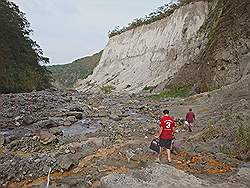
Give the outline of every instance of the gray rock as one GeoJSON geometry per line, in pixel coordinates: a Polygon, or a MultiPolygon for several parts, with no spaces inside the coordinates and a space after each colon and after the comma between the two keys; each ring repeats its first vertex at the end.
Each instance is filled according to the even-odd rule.
{"type": "Polygon", "coordinates": [[[45,131],[42,131],[39,133],[40,137],[40,142],[45,145],[46,145],[50,143],[51,143],[57,139],[55,135],[54,135],[49,132],[45,131]]]}
{"type": "Polygon", "coordinates": [[[22,124],[27,125],[29,125],[33,123],[34,121],[34,117],[30,115],[28,116],[24,116],[23,119],[22,124]]]}
{"type": "Polygon", "coordinates": [[[228,162],[228,156],[226,154],[222,153],[216,153],[215,155],[218,160],[222,162],[228,162]]]}
{"type": "Polygon", "coordinates": [[[69,116],[65,119],[68,121],[72,122],[73,123],[77,121],[76,117],[74,116],[69,116]]]}
{"type": "Polygon", "coordinates": [[[74,159],[74,155],[70,154],[65,154],[67,155],[60,155],[57,159],[57,163],[59,167],[65,171],[70,169],[70,167],[75,166],[73,165],[77,164],[79,159],[75,157],[74,159]]]}
{"type": "Polygon", "coordinates": [[[105,112],[99,112],[97,116],[100,117],[107,117],[108,115],[108,113],[104,111],[105,112]]]}
{"type": "Polygon", "coordinates": [[[83,106],[77,105],[73,105],[69,107],[69,110],[72,111],[82,112],[85,110],[81,107],[83,106]]]}
{"type": "Polygon", "coordinates": [[[73,153],[77,153],[76,152],[75,148],[71,147],[67,148],[69,149],[70,153],[75,154],[73,153]]]}
{"type": "Polygon", "coordinates": [[[36,122],[34,125],[42,128],[49,128],[58,126],[56,122],[51,119],[47,119],[49,120],[44,120],[36,122]]]}
{"type": "Polygon", "coordinates": [[[128,117],[129,115],[129,113],[126,112],[118,114],[119,117],[128,117]]]}
{"type": "Polygon", "coordinates": [[[66,115],[69,116],[74,116],[78,119],[82,119],[83,114],[81,113],[83,112],[71,111],[69,112],[67,112],[66,115]]]}
{"type": "Polygon", "coordinates": [[[4,136],[0,134],[0,147],[2,147],[5,141],[5,137],[4,136]]]}
{"type": "Polygon", "coordinates": [[[63,125],[64,119],[61,117],[51,117],[48,119],[52,121],[58,126],[63,125]]]}
{"type": "Polygon", "coordinates": [[[68,120],[67,119],[64,123],[64,126],[68,126],[72,125],[72,122],[68,120]]]}
{"type": "Polygon", "coordinates": [[[54,135],[57,136],[62,136],[63,134],[62,129],[61,131],[60,127],[53,127],[49,129],[49,132],[54,135]]]}
{"type": "Polygon", "coordinates": [[[65,149],[65,151],[63,151],[67,154],[71,152],[70,151],[69,149],[65,149]]]}
{"type": "Polygon", "coordinates": [[[107,188],[125,188],[129,187],[138,188],[144,188],[142,187],[149,188],[176,188],[189,187],[198,188],[208,186],[208,182],[195,177],[173,167],[168,165],[158,164],[153,164],[145,169],[139,170],[132,170],[126,174],[111,174],[105,177],[101,178],[102,187],[107,188]]]}
{"type": "Polygon", "coordinates": [[[115,121],[119,121],[122,120],[122,117],[120,117],[114,114],[111,114],[110,116],[109,114],[109,118],[115,121]]]}
{"type": "Polygon", "coordinates": [[[243,179],[244,177],[245,180],[249,180],[250,174],[250,168],[246,167],[241,167],[238,172],[237,175],[241,177],[243,179]]]}

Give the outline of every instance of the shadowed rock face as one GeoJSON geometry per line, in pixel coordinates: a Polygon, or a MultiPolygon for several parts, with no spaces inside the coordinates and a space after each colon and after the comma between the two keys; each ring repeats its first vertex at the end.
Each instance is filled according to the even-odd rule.
{"type": "Polygon", "coordinates": [[[99,64],[95,69],[92,75],[87,78],[78,89],[81,90],[86,90],[90,89],[94,90],[103,85],[113,85],[115,91],[137,92],[142,90],[146,86],[155,86],[164,81],[172,77],[184,64],[188,63],[199,53],[200,49],[201,43],[204,42],[201,38],[197,40],[197,33],[208,15],[208,3],[202,1],[189,4],[177,10],[170,16],[161,20],[148,25],[144,25],[111,38],[105,48],[99,64]]]}

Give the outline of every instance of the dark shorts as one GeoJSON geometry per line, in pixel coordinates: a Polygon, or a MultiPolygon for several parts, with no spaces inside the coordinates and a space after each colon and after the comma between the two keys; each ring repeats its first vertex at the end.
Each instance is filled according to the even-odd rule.
{"type": "Polygon", "coordinates": [[[165,147],[163,148],[171,149],[172,140],[168,140],[160,139],[159,142],[160,147],[165,147]]]}

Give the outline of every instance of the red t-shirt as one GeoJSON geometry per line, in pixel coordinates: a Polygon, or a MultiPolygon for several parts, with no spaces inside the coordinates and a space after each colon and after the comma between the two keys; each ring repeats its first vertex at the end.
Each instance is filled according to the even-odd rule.
{"type": "Polygon", "coordinates": [[[175,126],[175,122],[174,121],[170,116],[165,116],[165,115],[161,118],[160,123],[160,127],[163,127],[162,134],[161,132],[160,139],[168,140],[173,139],[173,127],[175,126]]]}
{"type": "Polygon", "coordinates": [[[191,111],[189,111],[186,115],[186,121],[190,122],[188,123],[193,123],[193,121],[195,118],[195,114],[191,111]]]}

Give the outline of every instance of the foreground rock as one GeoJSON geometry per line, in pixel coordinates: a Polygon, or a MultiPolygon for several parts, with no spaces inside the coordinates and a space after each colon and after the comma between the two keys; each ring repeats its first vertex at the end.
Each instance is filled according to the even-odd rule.
{"type": "MultiPolygon", "coordinates": [[[[52,168],[51,181],[51,187],[88,187],[95,184],[103,177],[113,177],[108,174],[123,173],[121,181],[126,185],[125,180],[134,182],[134,186],[153,186],[153,180],[163,187],[165,183],[165,178],[154,180],[155,176],[166,172],[170,174],[170,184],[173,188],[177,182],[184,187],[194,184],[198,186],[216,185],[229,186],[249,185],[248,166],[240,169],[239,174],[237,169],[243,157],[239,158],[237,152],[243,156],[248,154],[246,146],[246,139],[249,114],[247,89],[248,83],[243,80],[238,83],[210,92],[183,99],[151,100],[139,95],[121,95],[113,94],[109,95],[85,93],[70,91],[44,91],[21,94],[0,95],[0,136],[0,176],[0,187],[31,187],[35,185],[42,187],[46,184],[46,176],[50,167],[52,168]],[[158,127],[158,122],[164,108],[169,108],[172,114],[177,121],[177,127],[180,131],[176,136],[175,146],[181,151],[173,156],[173,167],[168,166],[163,153],[161,160],[163,166],[152,166],[156,156],[148,147],[150,142],[158,127]],[[182,126],[182,119],[187,111],[191,106],[197,115],[193,133],[188,133],[182,126]],[[227,151],[237,151],[233,158],[227,155],[227,151]],[[156,169],[156,175],[146,169],[156,169]]],[[[113,185],[113,179],[101,179],[104,185],[113,185]]],[[[115,178],[121,176],[116,174],[115,178]]]]}
{"type": "Polygon", "coordinates": [[[250,174],[250,169],[246,167],[242,167],[237,174],[232,176],[228,178],[228,182],[226,183],[211,184],[211,182],[203,180],[192,175],[186,173],[171,166],[167,165],[154,163],[150,166],[144,169],[138,170],[132,170],[125,174],[111,174],[105,177],[101,178],[101,184],[103,188],[152,188],[201,188],[209,187],[212,188],[226,187],[230,188],[241,187],[248,187],[249,183],[248,179],[250,174]]]}
{"type": "Polygon", "coordinates": [[[111,174],[101,179],[102,186],[105,188],[129,188],[127,187],[140,188],[177,188],[189,187],[198,188],[203,187],[209,185],[206,181],[199,179],[192,175],[188,175],[188,174],[173,167],[168,165],[154,164],[149,167],[145,169],[139,170],[135,170],[131,171],[127,174],[111,174]]]}

